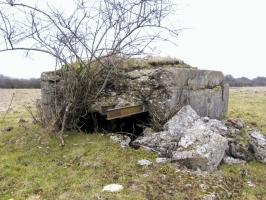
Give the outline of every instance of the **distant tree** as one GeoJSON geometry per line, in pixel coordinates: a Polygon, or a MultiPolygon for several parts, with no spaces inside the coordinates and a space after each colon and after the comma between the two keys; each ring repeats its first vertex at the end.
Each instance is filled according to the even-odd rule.
{"type": "Polygon", "coordinates": [[[252,80],[253,84],[252,82],[253,86],[266,86],[266,77],[258,77],[252,80]]]}
{"type": "Polygon", "coordinates": [[[20,89],[24,89],[28,88],[31,89],[36,88],[34,89],[40,88],[40,79],[33,79],[35,78],[29,79],[20,79],[7,77],[3,75],[0,74],[0,88],[11,89],[15,89],[13,88],[20,89]]]}
{"type": "Polygon", "coordinates": [[[266,77],[258,77],[251,80],[245,77],[237,78],[235,78],[231,75],[226,75],[225,77],[225,81],[232,87],[237,87],[254,86],[266,86],[266,77]]]}

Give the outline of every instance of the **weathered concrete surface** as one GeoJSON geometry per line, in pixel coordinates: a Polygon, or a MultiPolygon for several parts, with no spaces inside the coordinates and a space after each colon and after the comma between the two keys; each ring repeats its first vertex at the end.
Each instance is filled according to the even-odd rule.
{"type": "MultiPolygon", "coordinates": [[[[151,94],[149,102],[150,107],[156,107],[155,109],[159,113],[163,113],[167,114],[167,111],[174,109],[178,105],[190,104],[197,113],[202,116],[208,116],[211,118],[221,119],[225,116],[227,112],[229,92],[229,86],[223,83],[223,74],[220,72],[203,70],[189,69],[185,68],[183,69],[179,69],[171,67],[166,68],[159,68],[154,70],[150,73],[148,81],[150,80],[155,81],[155,85],[158,85],[158,89],[154,90],[151,94]]],[[[143,86],[148,84],[142,83],[143,86]]]]}
{"type": "Polygon", "coordinates": [[[215,88],[211,89],[192,90],[189,94],[188,100],[190,105],[191,105],[200,116],[208,116],[211,118],[220,119],[224,118],[224,117],[227,112],[229,93],[229,87],[228,85],[224,85],[222,86],[216,86],[215,88]]]}
{"type": "MultiPolygon", "coordinates": [[[[224,77],[222,73],[217,71],[199,70],[194,68],[190,68],[185,64],[181,65],[175,66],[159,66],[147,68],[119,70],[113,75],[118,77],[109,81],[105,89],[97,102],[92,106],[95,111],[99,111],[103,105],[112,105],[116,108],[126,106],[144,104],[147,110],[153,114],[155,113],[160,119],[167,119],[177,107],[190,104],[195,111],[201,116],[208,116],[211,118],[221,119],[226,115],[228,104],[229,88],[224,82],[224,77]]],[[[54,114],[55,110],[59,109],[61,104],[62,98],[63,82],[61,81],[59,72],[51,72],[49,73],[43,73],[41,77],[42,85],[42,104],[46,116],[49,120],[54,114]],[[55,106],[55,103],[60,105],[55,106]]]]}
{"type": "Polygon", "coordinates": [[[46,72],[41,74],[41,106],[43,111],[42,115],[43,113],[42,119],[48,120],[45,122],[55,119],[56,116],[60,111],[62,105],[63,97],[63,82],[60,75],[59,71],[55,72],[46,72]]]}
{"type": "Polygon", "coordinates": [[[189,105],[184,107],[171,119],[164,125],[164,131],[137,138],[133,143],[133,145],[140,146],[155,152],[160,156],[171,159],[172,162],[177,162],[180,164],[192,169],[199,169],[209,171],[216,170],[224,157],[225,153],[228,148],[228,141],[224,136],[226,135],[227,129],[219,120],[208,120],[199,117],[195,111],[189,105]]]}

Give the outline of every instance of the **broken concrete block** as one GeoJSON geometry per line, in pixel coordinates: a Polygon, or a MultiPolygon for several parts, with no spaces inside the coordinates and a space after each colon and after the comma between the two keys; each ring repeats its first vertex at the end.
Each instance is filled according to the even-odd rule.
{"type": "Polygon", "coordinates": [[[225,153],[228,148],[228,141],[224,136],[227,129],[219,120],[210,120],[206,122],[204,118],[200,118],[194,110],[189,105],[183,107],[179,112],[166,123],[164,131],[151,134],[147,136],[137,138],[133,143],[137,146],[144,146],[150,148],[160,156],[170,158],[172,162],[176,162],[189,168],[194,169],[199,169],[207,171],[211,171],[216,170],[224,157],[225,153]]]}

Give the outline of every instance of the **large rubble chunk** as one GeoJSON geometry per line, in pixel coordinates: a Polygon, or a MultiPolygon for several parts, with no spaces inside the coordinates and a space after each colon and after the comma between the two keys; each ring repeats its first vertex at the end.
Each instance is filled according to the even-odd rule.
{"type": "Polygon", "coordinates": [[[144,149],[149,150],[155,152],[161,157],[172,157],[172,153],[177,147],[179,139],[180,138],[179,133],[173,134],[171,134],[167,131],[161,131],[163,132],[158,132],[147,135],[149,136],[140,137],[133,141],[132,144],[134,146],[140,147],[144,147],[144,149]]]}
{"type": "Polygon", "coordinates": [[[184,107],[171,119],[164,125],[165,131],[151,134],[136,139],[132,144],[139,146],[143,146],[157,152],[161,156],[171,158],[172,161],[177,162],[192,169],[198,169],[212,171],[216,169],[222,160],[228,147],[228,143],[225,137],[227,128],[218,120],[206,120],[206,118],[200,118],[190,105],[184,107]]]}
{"type": "Polygon", "coordinates": [[[169,132],[170,135],[176,135],[178,136],[178,140],[181,136],[183,136],[187,130],[187,127],[190,127],[194,125],[196,121],[200,119],[200,118],[196,112],[190,107],[192,106],[184,106],[178,113],[178,114],[173,117],[164,125],[164,129],[169,132]]]}
{"type": "Polygon", "coordinates": [[[208,126],[199,119],[194,125],[188,128],[184,136],[180,140],[178,144],[178,148],[173,153],[173,160],[181,162],[188,167],[194,169],[198,169],[212,171],[217,169],[217,168],[224,156],[227,148],[228,142],[227,144],[227,139],[222,136],[220,132],[215,131],[211,130],[208,126]]]}

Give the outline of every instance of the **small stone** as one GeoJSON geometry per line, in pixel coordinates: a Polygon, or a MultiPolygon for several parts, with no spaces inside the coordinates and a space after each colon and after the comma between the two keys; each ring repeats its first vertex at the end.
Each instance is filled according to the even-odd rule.
{"type": "Polygon", "coordinates": [[[117,93],[115,92],[111,92],[110,96],[111,95],[113,97],[117,95],[117,93]]]}
{"type": "Polygon", "coordinates": [[[27,200],[40,200],[41,199],[40,195],[33,195],[29,197],[28,196],[27,200]]]}
{"type": "Polygon", "coordinates": [[[250,187],[255,187],[255,184],[253,183],[249,180],[248,182],[247,180],[247,185],[250,187]]]}
{"type": "Polygon", "coordinates": [[[148,166],[152,164],[152,162],[148,160],[142,159],[144,160],[139,160],[138,163],[139,165],[144,166],[148,166]]]}
{"type": "Polygon", "coordinates": [[[208,117],[204,117],[201,119],[205,122],[209,122],[210,118],[208,117]]]}
{"type": "Polygon", "coordinates": [[[192,187],[192,184],[186,184],[185,187],[188,188],[192,187]]]}
{"type": "Polygon", "coordinates": [[[130,137],[129,137],[125,135],[113,135],[109,137],[111,138],[110,139],[119,144],[120,144],[121,147],[124,148],[129,146],[129,144],[131,141],[130,137]]]}
{"type": "Polygon", "coordinates": [[[156,157],[156,163],[161,164],[170,163],[171,161],[171,159],[169,158],[162,158],[158,157],[157,159],[156,157]]]}
{"type": "Polygon", "coordinates": [[[247,162],[245,160],[237,159],[232,157],[226,156],[223,158],[223,162],[226,164],[232,165],[235,164],[244,164],[247,162]]]}
{"type": "Polygon", "coordinates": [[[240,130],[233,127],[229,127],[228,130],[229,135],[234,138],[236,138],[236,136],[237,136],[242,132],[240,130]]]}
{"type": "Polygon", "coordinates": [[[228,142],[229,146],[228,152],[227,153],[229,157],[237,158],[238,159],[242,160],[249,161],[253,160],[253,155],[249,151],[248,146],[244,146],[236,142],[238,141],[234,140],[236,141],[232,140],[228,142]]]}
{"type": "Polygon", "coordinates": [[[113,136],[110,136],[110,139],[117,143],[121,142],[120,141],[119,137],[115,136],[111,135],[113,136]]]}
{"type": "Polygon", "coordinates": [[[3,128],[2,131],[5,132],[9,132],[14,129],[13,128],[13,127],[10,126],[10,127],[3,128]]]}
{"type": "Polygon", "coordinates": [[[208,186],[204,184],[201,184],[199,185],[202,192],[206,192],[208,188],[208,186]]]}
{"type": "Polygon", "coordinates": [[[218,199],[214,193],[210,193],[212,194],[209,194],[203,197],[203,200],[218,200],[218,199]]]}
{"type": "Polygon", "coordinates": [[[239,119],[228,119],[225,123],[227,127],[233,127],[237,129],[241,129],[240,130],[244,128],[245,126],[245,122],[244,124],[243,120],[239,119]]]}
{"type": "Polygon", "coordinates": [[[112,184],[104,186],[103,190],[101,191],[106,192],[118,192],[122,190],[123,190],[123,186],[118,184],[112,184]]]}

